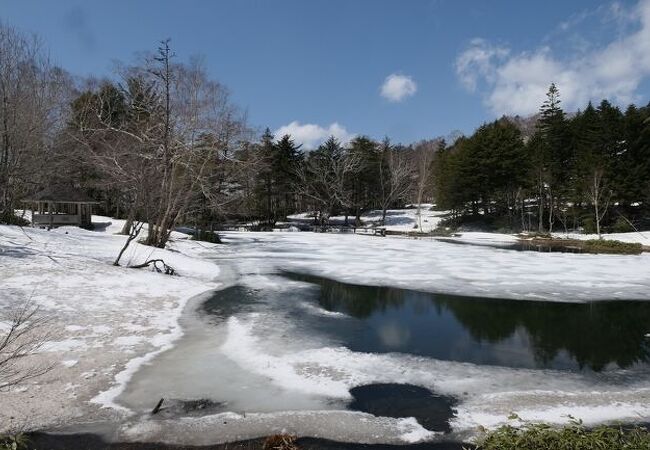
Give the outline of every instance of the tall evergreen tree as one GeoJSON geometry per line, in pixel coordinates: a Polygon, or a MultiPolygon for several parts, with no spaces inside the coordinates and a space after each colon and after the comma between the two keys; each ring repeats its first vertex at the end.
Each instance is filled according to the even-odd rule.
{"type": "Polygon", "coordinates": [[[533,156],[533,163],[536,172],[535,181],[537,186],[538,204],[538,228],[541,233],[545,230],[544,223],[548,223],[548,230],[552,231],[557,206],[568,196],[565,188],[570,177],[573,162],[571,157],[567,124],[565,114],[560,105],[561,103],[559,90],[553,82],[549,88],[546,99],[540,109],[540,117],[537,128],[538,136],[538,145],[533,156]],[[545,218],[544,209],[545,203],[547,210],[545,218]]]}

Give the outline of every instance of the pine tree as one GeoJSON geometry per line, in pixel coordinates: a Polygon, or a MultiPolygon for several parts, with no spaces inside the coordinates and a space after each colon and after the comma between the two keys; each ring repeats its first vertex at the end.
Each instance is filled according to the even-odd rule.
{"type": "Polygon", "coordinates": [[[259,175],[257,191],[262,213],[268,224],[272,226],[274,221],[274,198],[273,183],[274,179],[273,174],[273,161],[275,148],[274,137],[269,128],[266,128],[259,145],[259,150],[262,155],[262,160],[263,168],[260,170],[259,175]]]}
{"type": "Polygon", "coordinates": [[[352,193],[352,207],[355,218],[355,223],[358,227],[361,223],[361,215],[364,210],[377,205],[377,199],[379,172],[379,161],[380,157],[378,143],[365,136],[360,136],[355,138],[351,141],[349,151],[352,156],[359,160],[359,168],[355,176],[350,178],[351,189],[352,193]]]}
{"type": "Polygon", "coordinates": [[[296,145],[290,135],[285,135],[275,144],[271,167],[273,172],[274,188],[277,204],[274,220],[285,219],[287,215],[296,212],[297,208],[297,198],[295,186],[298,181],[298,171],[304,160],[304,154],[300,149],[301,145],[296,145]]]}
{"type": "Polygon", "coordinates": [[[552,83],[549,88],[546,99],[540,109],[540,117],[537,128],[539,145],[536,149],[537,153],[532,157],[536,173],[535,181],[537,186],[538,200],[538,227],[540,232],[544,232],[544,222],[548,222],[548,231],[552,232],[557,205],[568,195],[565,189],[570,177],[572,162],[569,144],[567,124],[565,114],[560,105],[561,103],[559,91],[556,85],[552,83]],[[544,208],[545,201],[547,204],[547,214],[545,219],[544,208]]]}

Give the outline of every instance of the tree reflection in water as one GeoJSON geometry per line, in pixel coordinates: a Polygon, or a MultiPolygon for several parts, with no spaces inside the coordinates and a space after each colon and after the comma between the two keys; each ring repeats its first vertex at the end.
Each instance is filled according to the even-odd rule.
{"type": "Polygon", "coordinates": [[[542,368],[588,369],[599,372],[614,364],[620,368],[628,368],[636,364],[647,364],[650,360],[650,340],[644,336],[650,332],[650,302],[636,301],[603,301],[587,303],[569,303],[492,299],[425,293],[395,288],[352,285],[314,276],[291,273],[285,277],[314,284],[320,288],[318,303],[327,310],[341,312],[363,321],[366,325],[363,332],[358,331],[348,344],[352,350],[381,352],[398,351],[443,359],[489,364],[542,368]]]}

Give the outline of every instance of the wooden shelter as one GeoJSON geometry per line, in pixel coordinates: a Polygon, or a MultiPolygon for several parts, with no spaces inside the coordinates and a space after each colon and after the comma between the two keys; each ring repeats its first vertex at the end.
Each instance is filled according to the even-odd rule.
{"type": "Polygon", "coordinates": [[[32,212],[31,222],[33,227],[46,228],[50,229],[55,227],[64,226],[77,226],[90,229],[91,225],[92,206],[99,203],[80,191],[69,186],[61,185],[54,185],[46,188],[23,201],[32,212]]]}

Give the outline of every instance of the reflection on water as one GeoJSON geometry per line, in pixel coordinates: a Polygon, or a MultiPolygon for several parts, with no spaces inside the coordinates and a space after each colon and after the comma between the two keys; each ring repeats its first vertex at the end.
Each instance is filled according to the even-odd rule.
{"type": "MultiPolygon", "coordinates": [[[[644,336],[650,331],[650,302],[620,301],[586,303],[565,303],[486,299],[419,292],[395,288],[352,285],[310,275],[284,274],[288,278],[318,286],[319,290],[297,289],[293,295],[302,299],[311,294],[323,309],[352,316],[356,321],[324,317],[314,320],[301,316],[304,326],[310,326],[322,332],[336,336],[342,344],[354,351],[373,352],[400,352],[440,359],[516,367],[547,368],[600,371],[610,367],[628,368],[636,364],[647,364],[650,359],[650,340],[644,336]]],[[[284,298],[288,302],[294,302],[295,298],[284,298]]]]}

